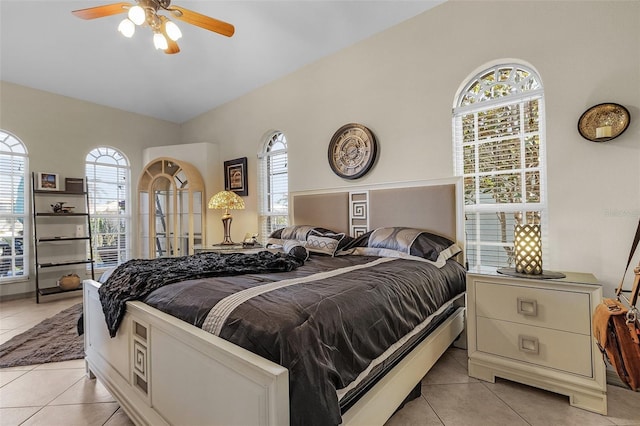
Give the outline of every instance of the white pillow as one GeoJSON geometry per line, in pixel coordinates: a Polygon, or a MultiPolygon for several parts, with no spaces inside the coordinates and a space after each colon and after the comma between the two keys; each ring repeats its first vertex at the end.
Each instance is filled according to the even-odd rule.
{"type": "Polygon", "coordinates": [[[331,255],[329,256],[334,256],[338,248],[340,241],[344,238],[345,234],[344,233],[334,234],[323,234],[313,230],[307,235],[306,247],[310,252],[331,255]]]}

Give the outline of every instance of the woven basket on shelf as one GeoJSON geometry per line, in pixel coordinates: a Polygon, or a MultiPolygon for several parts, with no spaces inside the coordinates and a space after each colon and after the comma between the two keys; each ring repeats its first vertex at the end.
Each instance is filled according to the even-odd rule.
{"type": "Polygon", "coordinates": [[[81,282],[80,278],[77,274],[73,273],[62,276],[57,282],[58,287],[62,290],[73,290],[79,287],[81,282]]]}

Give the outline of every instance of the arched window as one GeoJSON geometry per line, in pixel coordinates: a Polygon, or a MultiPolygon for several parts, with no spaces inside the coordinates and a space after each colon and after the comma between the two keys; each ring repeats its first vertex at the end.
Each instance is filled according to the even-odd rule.
{"type": "Polygon", "coordinates": [[[268,136],[259,151],[258,158],[259,202],[259,222],[261,237],[264,241],[273,230],[287,226],[288,222],[288,172],[287,143],[285,135],[281,132],[275,131],[268,136]]]}
{"type": "Polygon", "coordinates": [[[128,238],[130,234],[130,222],[131,218],[129,198],[130,194],[130,169],[129,162],[122,153],[115,149],[107,147],[99,147],[94,149],[87,155],[85,164],[89,196],[89,210],[91,217],[94,257],[97,268],[108,268],[124,262],[130,258],[130,242],[128,238]]]}
{"type": "Polygon", "coordinates": [[[17,277],[27,277],[29,273],[28,243],[25,245],[24,234],[29,235],[29,220],[25,202],[28,196],[27,174],[28,170],[28,154],[25,146],[17,137],[6,131],[0,129],[0,283],[13,280],[17,277]]]}
{"type": "Polygon", "coordinates": [[[541,224],[543,250],[547,242],[546,233],[547,224],[545,147],[544,134],[544,96],[541,80],[534,70],[519,64],[501,64],[485,70],[472,77],[464,86],[456,101],[453,112],[455,172],[464,178],[466,250],[469,266],[486,265],[501,267],[512,266],[514,231],[515,224],[541,224]]]}

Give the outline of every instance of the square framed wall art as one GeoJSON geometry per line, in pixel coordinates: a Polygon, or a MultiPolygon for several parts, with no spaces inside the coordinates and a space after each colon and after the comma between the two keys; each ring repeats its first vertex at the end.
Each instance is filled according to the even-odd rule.
{"type": "Polygon", "coordinates": [[[234,192],[240,196],[248,196],[247,177],[247,157],[243,157],[237,159],[226,161],[224,163],[225,190],[234,192]]]}
{"type": "Polygon", "coordinates": [[[42,191],[61,191],[59,175],[55,173],[41,172],[36,172],[36,189],[42,191]]]}

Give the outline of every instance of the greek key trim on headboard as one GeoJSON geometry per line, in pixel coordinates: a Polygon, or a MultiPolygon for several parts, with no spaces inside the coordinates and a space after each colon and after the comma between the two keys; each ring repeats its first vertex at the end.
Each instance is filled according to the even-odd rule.
{"type": "Polygon", "coordinates": [[[369,191],[356,191],[352,192],[349,192],[349,217],[350,235],[356,238],[364,234],[369,231],[369,191]]]}

